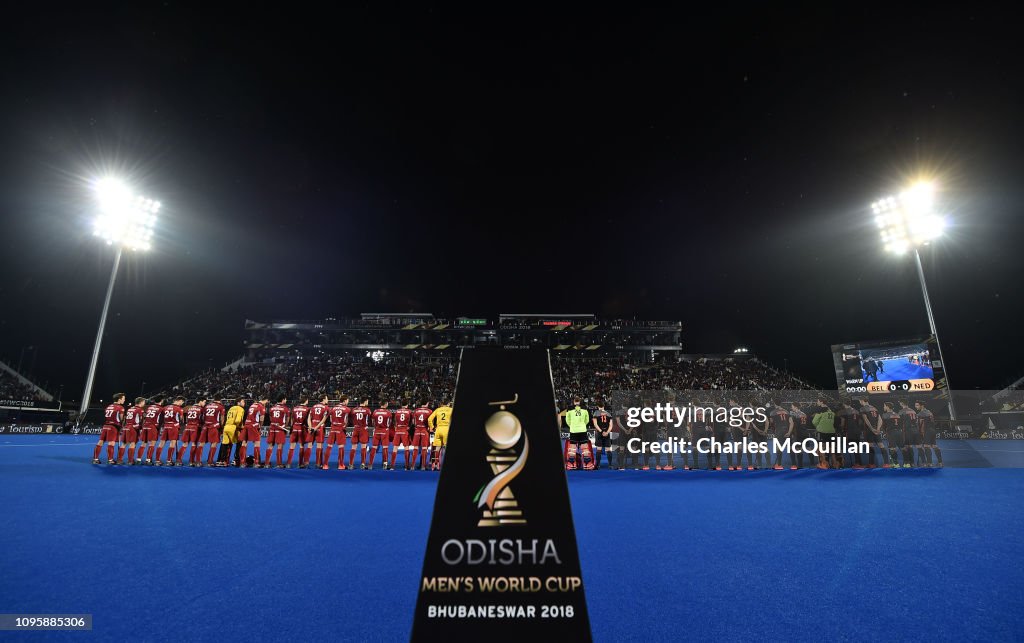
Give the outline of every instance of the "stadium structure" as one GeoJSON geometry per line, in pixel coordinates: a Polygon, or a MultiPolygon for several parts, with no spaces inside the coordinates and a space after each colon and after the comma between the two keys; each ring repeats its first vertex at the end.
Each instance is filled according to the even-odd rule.
{"type": "MultiPolygon", "coordinates": [[[[1004,467],[1022,466],[1005,441],[946,434],[941,441],[948,469],[752,471],[741,474],[716,471],[656,472],[602,470],[567,474],[587,596],[602,640],[628,640],[641,631],[652,640],[677,640],[692,622],[706,623],[707,636],[799,640],[848,637],[893,638],[892,624],[908,613],[919,615],[912,632],[922,639],[948,635],[950,605],[969,600],[1009,615],[1002,621],[977,608],[956,616],[981,638],[1013,641],[1022,621],[1011,597],[992,592],[992,586],[1016,586],[1014,559],[1019,539],[995,537],[973,547],[980,534],[999,534],[1014,515],[989,509],[1014,505],[1022,486],[1004,467]],[[672,619],[650,618],[622,587],[643,587],[649,596],[677,596],[680,575],[652,573],[650,552],[678,553],[681,542],[695,547],[680,570],[705,590],[699,600],[673,603],[672,619]],[[707,618],[709,611],[735,600],[736,587],[744,587],[754,611],[749,619],[707,618]],[[828,557],[807,557],[807,543],[842,542],[844,561],[869,561],[827,570],[828,557]],[[914,533],[914,547],[900,549],[901,565],[872,565],[879,543],[897,543],[914,533]],[[852,614],[875,614],[867,620],[832,619],[820,597],[844,595],[852,614]],[[607,556],[609,543],[626,543],[621,555],[607,556]],[[778,610],[780,592],[788,597],[784,612],[778,610]]],[[[0,436],[0,500],[18,519],[8,534],[10,557],[21,568],[4,597],[11,612],[56,606],[94,615],[97,631],[112,639],[138,638],[140,632],[162,632],[166,640],[210,639],[210,622],[221,628],[225,602],[204,597],[236,598],[255,588],[283,587],[327,598],[296,609],[288,602],[268,601],[258,618],[231,622],[229,639],[293,636],[363,640],[406,639],[437,490],[437,475],[386,471],[237,470],[233,468],[89,467],[98,429],[75,425],[71,432],[34,424],[0,436]],[[179,536],[187,543],[313,543],[313,548],[282,546],[264,563],[239,565],[223,573],[197,573],[202,558],[171,544],[179,536]],[[168,629],[166,609],[145,609],[126,619],[109,596],[180,596],[185,577],[191,618],[168,629]],[[113,533],[162,573],[139,574],[114,558],[114,573],[96,577],[96,562],[108,554],[113,533]],[[353,619],[345,606],[387,604],[396,618],[353,619]],[[336,556],[330,547],[338,540],[345,544],[336,556]]],[[[197,373],[160,391],[184,395],[271,392],[279,389],[400,394],[425,387],[442,397],[453,390],[460,348],[471,346],[542,346],[551,350],[555,396],[602,394],[614,388],[731,390],[808,388],[804,383],[762,362],[754,353],[697,354],[683,352],[680,323],[602,320],[592,315],[503,315],[496,319],[367,314],[356,319],[245,322],[245,354],[224,367],[197,373]]],[[[987,438],[1017,435],[1002,424],[1021,415],[1005,411],[988,415],[987,438]]],[[[0,369],[0,385],[42,398],[43,390],[0,369]]],[[[1015,387],[997,396],[1002,411],[1018,401],[1015,387]]]]}
{"type": "Polygon", "coordinates": [[[682,323],[677,321],[602,320],[591,314],[501,314],[497,320],[480,317],[459,316],[452,319],[438,318],[428,313],[364,313],[354,319],[327,319],[319,321],[246,321],[246,361],[251,363],[272,359],[307,356],[328,352],[387,351],[454,354],[461,348],[474,346],[541,347],[555,351],[576,352],[605,356],[616,353],[648,354],[649,359],[658,354],[680,354],[682,349],[681,341],[682,323]]]}

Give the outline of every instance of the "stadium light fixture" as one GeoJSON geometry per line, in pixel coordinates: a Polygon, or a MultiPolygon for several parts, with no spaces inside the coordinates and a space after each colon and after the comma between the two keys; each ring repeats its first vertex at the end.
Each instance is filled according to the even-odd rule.
{"type": "Polygon", "coordinates": [[[918,275],[931,332],[935,340],[946,377],[946,387],[949,392],[949,408],[951,421],[956,419],[948,371],[942,352],[919,251],[920,247],[928,244],[942,236],[946,225],[945,218],[935,212],[937,186],[934,181],[924,180],[913,184],[895,196],[886,196],[872,203],[871,207],[875,222],[880,231],[882,243],[886,251],[900,256],[913,250],[918,275]]]}
{"type": "Polygon", "coordinates": [[[903,254],[922,245],[926,245],[941,236],[945,227],[945,219],[934,212],[934,206],[936,186],[932,181],[921,181],[911,186],[896,196],[887,196],[871,204],[876,224],[880,230],[881,239],[886,251],[898,254],[903,254]]]}
{"type": "Polygon", "coordinates": [[[145,251],[151,248],[153,233],[161,206],[160,202],[135,193],[120,179],[109,177],[94,181],[93,188],[97,208],[92,234],[110,246],[116,246],[116,253],[103,307],[81,404],[79,418],[84,417],[90,401],[101,343],[121,257],[124,250],[145,251]]]}

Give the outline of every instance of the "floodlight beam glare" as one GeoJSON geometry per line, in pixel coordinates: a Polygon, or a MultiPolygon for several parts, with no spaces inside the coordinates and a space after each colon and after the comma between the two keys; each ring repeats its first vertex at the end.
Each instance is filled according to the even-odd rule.
{"type": "Polygon", "coordinates": [[[116,244],[132,250],[147,250],[151,247],[150,242],[157,220],[156,214],[162,204],[142,195],[136,195],[121,181],[115,178],[104,178],[95,182],[94,187],[99,205],[99,211],[94,221],[93,235],[103,239],[109,245],[116,244]]]}
{"type": "Polygon", "coordinates": [[[923,181],[914,184],[896,196],[886,196],[870,205],[886,251],[902,254],[910,249],[926,244],[942,235],[945,227],[945,219],[934,212],[935,192],[935,183],[928,181],[923,181]]]}

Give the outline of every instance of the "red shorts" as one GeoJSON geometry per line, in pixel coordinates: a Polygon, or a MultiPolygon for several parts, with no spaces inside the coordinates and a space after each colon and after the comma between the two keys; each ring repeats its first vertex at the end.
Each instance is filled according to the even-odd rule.
{"type": "Polygon", "coordinates": [[[104,442],[118,442],[119,428],[115,426],[108,425],[101,428],[100,440],[104,442]]]}
{"type": "Polygon", "coordinates": [[[399,446],[399,445],[408,447],[410,445],[409,432],[405,429],[397,429],[391,439],[392,445],[399,446]]]}
{"type": "Polygon", "coordinates": [[[261,433],[259,427],[253,426],[248,427],[244,427],[242,433],[243,434],[242,441],[249,442],[259,442],[261,439],[261,433]]]}
{"type": "Polygon", "coordinates": [[[379,431],[375,430],[372,438],[371,445],[375,447],[379,445],[385,447],[387,447],[389,443],[389,430],[383,430],[379,431]]]}
{"type": "Polygon", "coordinates": [[[353,445],[357,443],[366,444],[369,440],[369,435],[368,431],[366,427],[354,427],[351,437],[351,441],[353,445]]]}
{"type": "Polygon", "coordinates": [[[171,427],[165,427],[161,436],[161,440],[166,441],[177,441],[179,436],[179,429],[171,427]]]}
{"type": "Polygon", "coordinates": [[[422,431],[416,430],[413,435],[411,441],[411,446],[416,447],[420,447],[427,448],[430,444],[430,436],[428,431],[424,430],[422,431]]]}
{"type": "Polygon", "coordinates": [[[271,427],[269,431],[267,441],[268,445],[275,445],[273,444],[284,445],[287,441],[287,431],[282,427],[271,427]]]}
{"type": "Polygon", "coordinates": [[[181,441],[185,443],[193,443],[197,441],[198,435],[198,427],[186,427],[182,435],[181,441]]]}
{"type": "Polygon", "coordinates": [[[299,442],[303,442],[304,438],[304,428],[300,425],[296,425],[292,427],[290,435],[290,442],[294,443],[299,442]]]}
{"type": "Polygon", "coordinates": [[[132,428],[125,428],[122,435],[122,442],[129,444],[133,443],[137,441],[137,433],[136,429],[132,428]]]}
{"type": "Polygon", "coordinates": [[[220,433],[218,428],[214,427],[201,429],[198,442],[203,443],[207,442],[212,443],[220,443],[220,433]]]}
{"type": "Polygon", "coordinates": [[[328,441],[327,441],[329,445],[337,444],[344,445],[346,440],[346,434],[344,429],[331,429],[328,436],[328,441]]]}
{"type": "Polygon", "coordinates": [[[155,442],[158,438],[158,430],[154,427],[144,427],[141,431],[140,437],[140,441],[145,442],[155,442]]]}
{"type": "Polygon", "coordinates": [[[315,442],[321,444],[324,442],[324,431],[323,427],[318,429],[306,429],[304,437],[306,443],[310,443],[315,442]]]}

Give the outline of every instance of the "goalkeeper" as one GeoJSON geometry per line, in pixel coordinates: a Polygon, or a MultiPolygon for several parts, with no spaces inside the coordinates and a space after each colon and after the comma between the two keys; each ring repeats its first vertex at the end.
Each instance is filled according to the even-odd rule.
{"type": "Polygon", "coordinates": [[[594,470],[593,452],[588,434],[588,427],[590,423],[590,413],[582,407],[580,398],[576,397],[573,401],[573,408],[559,412],[559,418],[564,417],[569,429],[569,438],[566,442],[564,450],[565,465],[567,469],[578,469],[582,460],[584,470],[594,470]]]}

